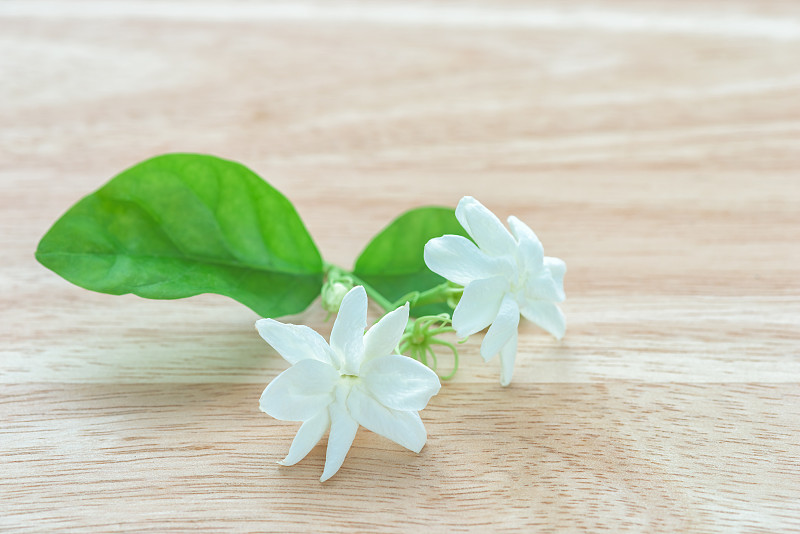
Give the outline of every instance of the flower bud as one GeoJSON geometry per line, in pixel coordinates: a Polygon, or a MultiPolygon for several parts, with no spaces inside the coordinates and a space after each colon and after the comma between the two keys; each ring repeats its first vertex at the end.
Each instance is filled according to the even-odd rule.
{"type": "Polygon", "coordinates": [[[323,285],[321,293],[323,309],[329,312],[334,313],[338,312],[345,295],[354,287],[352,281],[348,278],[341,278],[334,280],[329,280],[323,285]]]}

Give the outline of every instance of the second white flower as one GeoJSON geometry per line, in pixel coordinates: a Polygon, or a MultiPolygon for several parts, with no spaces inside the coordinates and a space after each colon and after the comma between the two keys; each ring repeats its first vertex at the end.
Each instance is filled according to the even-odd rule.
{"type": "Polygon", "coordinates": [[[481,355],[486,361],[501,353],[501,385],[508,385],[512,377],[517,350],[518,328],[520,314],[559,339],[563,336],[566,324],[563,313],[555,304],[565,299],[563,283],[566,266],[561,259],[544,256],[542,245],[535,233],[524,223],[514,216],[508,218],[510,233],[495,215],[474,198],[468,196],[461,199],[455,211],[457,219],[474,242],[462,236],[448,235],[430,240],[425,246],[424,255],[425,262],[432,271],[457,284],[464,286],[464,292],[453,314],[453,326],[459,336],[463,338],[489,327],[481,346],[481,355]]]}

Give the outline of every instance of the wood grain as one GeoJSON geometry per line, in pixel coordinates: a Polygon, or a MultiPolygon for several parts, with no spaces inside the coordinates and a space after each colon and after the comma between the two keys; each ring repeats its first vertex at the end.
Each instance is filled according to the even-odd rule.
{"type": "MultiPolygon", "coordinates": [[[[800,7],[793,1],[687,2],[417,2],[329,3],[21,1],[0,2],[0,396],[0,531],[431,531],[800,532],[800,34],[800,7]],[[482,363],[475,342],[464,347],[460,372],[422,413],[430,438],[419,456],[362,429],[337,477],[321,485],[322,446],[293,468],[279,467],[298,425],[273,420],[256,409],[261,389],[286,365],[255,333],[253,312],[213,294],[169,303],[95,294],[73,287],[37,264],[32,256],[40,236],[72,203],[136,161],[167,151],[207,152],[244,162],[293,200],[327,260],[348,266],[375,232],[405,209],[427,203],[454,205],[464,193],[475,196],[501,216],[515,214],[535,228],[549,253],[567,260],[567,336],[559,344],[528,324],[521,329],[519,361],[511,388],[498,386],[499,362],[482,363]]],[[[290,320],[330,333],[322,311],[314,307],[290,320]]]]}
{"type": "Polygon", "coordinates": [[[626,381],[591,384],[514,384],[506,390],[493,383],[448,385],[423,415],[431,438],[420,456],[361,429],[340,473],[324,485],[317,482],[325,459],[321,446],[293,469],[275,465],[288,449],[294,425],[272,420],[252,409],[261,385],[180,384],[94,385],[16,385],[5,389],[2,401],[13,438],[7,452],[11,465],[24,462],[8,493],[17,502],[34,493],[37,499],[4,519],[50,528],[74,525],[97,530],[125,528],[161,530],[199,526],[204,530],[263,529],[276,531],[337,530],[408,530],[422,528],[443,532],[484,528],[505,532],[533,526],[569,530],[682,530],[788,528],[796,525],[791,503],[796,501],[799,446],[791,430],[800,415],[796,385],[705,385],[636,383],[626,381]],[[53,510],[53,503],[72,503],[53,510]]]}

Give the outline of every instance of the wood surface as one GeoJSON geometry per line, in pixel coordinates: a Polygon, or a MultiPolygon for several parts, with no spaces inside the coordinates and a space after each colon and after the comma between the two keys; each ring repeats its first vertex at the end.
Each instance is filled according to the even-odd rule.
{"type": "MultiPolygon", "coordinates": [[[[794,1],[680,2],[408,2],[332,3],[4,1],[0,3],[0,498],[0,530],[7,532],[132,531],[599,532],[800,532],[800,4],[794,1]],[[131,164],[172,150],[211,153],[245,163],[293,200],[327,260],[349,266],[370,237],[402,211],[423,204],[455,205],[461,195],[472,194],[502,217],[515,214],[536,229],[548,254],[565,259],[568,330],[562,343],[524,324],[513,385],[500,388],[498,361],[481,362],[478,336],[462,349],[462,368],[422,413],[430,438],[419,456],[361,428],[340,473],[320,485],[324,448],[320,445],[296,467],[279,467],[298,425],[274,420],[257,410],[261,389],[287,365],[254,332],[254,313],[226,298],[210,295],[169,302],[94,294],[71,285],[34,262],[33,252],[40,237],[70,205],[131,164]]],[[[330,333],[317,305],[290,320],[330,333]]]]}

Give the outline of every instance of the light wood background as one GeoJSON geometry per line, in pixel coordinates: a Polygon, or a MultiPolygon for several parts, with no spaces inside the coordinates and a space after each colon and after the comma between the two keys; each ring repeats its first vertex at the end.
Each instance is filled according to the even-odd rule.
{"type": "MultiPolygon", "coordinates": [[[[800,532],[800,3],[742,1],[450,2],[293,3],[37,1],[0,1],[0,468],[0,531],[433,531],[800,532]],[[298,425],[274,420],[258,411],[259,392],[286,365],[255,333],[253,312],[220,296],[166,302],[94,294],[72,286],[33,261],[38,239],[69,206],[126,167],[153,155],[172,151],[206,152],[244,162],[293,200],[327,260],[349,266],[368,239],[400,212],[421,204],[453,205],[469,193],[503,217],[514,213],[538,231],[548,253],[567,261],[567,335],[559,344],[530,325],[522,326],[517,370],[511,388],[498,386],[499,362],[483,363],[478,354],[479,336],[463,349],[462,369],[422,413],[430,439],[418,456],[362,428],[341,471],[325,485],[318,482],[325,456],[321,445],[294,468],[279,467],[298,425]]],[[[293,320],[330,333],[316,306],[293,320]]]]}

